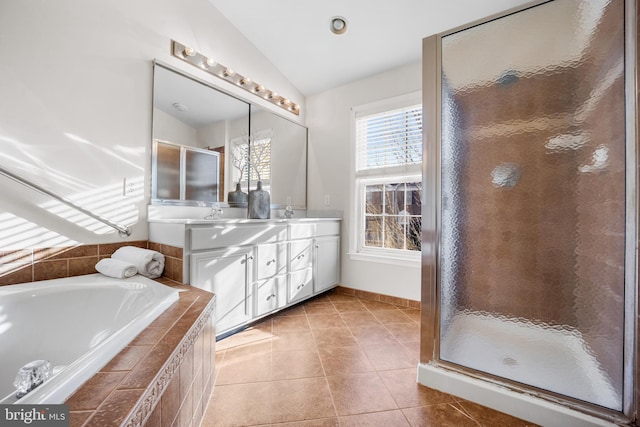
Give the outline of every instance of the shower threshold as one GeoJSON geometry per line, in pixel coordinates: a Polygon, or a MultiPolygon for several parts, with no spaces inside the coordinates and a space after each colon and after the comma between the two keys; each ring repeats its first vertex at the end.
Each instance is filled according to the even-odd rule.
{"type": "MultiPolygon", "coordinates": [[[[552,327],[474,312],[463,312],[455,316],[446,326],[441,337],[440,354],[442,360],[476,371],[478,377],[487,374],[588,402],[615,409],[621,405],[621,399],[614,389],[579,332],[568,328],[552,327]]],[[[514,391],[502,386],[434,364],[418,366],[418,378],[420,383],[461,397],[545,426],[615,425],[542,398],[514,391]]]]}

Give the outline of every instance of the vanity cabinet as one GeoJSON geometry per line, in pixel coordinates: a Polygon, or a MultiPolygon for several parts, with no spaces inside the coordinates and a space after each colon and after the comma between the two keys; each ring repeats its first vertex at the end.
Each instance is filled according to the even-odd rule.
{"type": "Polygon", "coordinates": [[[191,255],[192,285],[213,293],[217,296],[216,307],[216,327],[220,330],[227,330],[251,320],[253,316],[252,303],[251,305],[253,287],[251,282],[254,254],[252,247],[241,247],[200,252],[191,255]]]}
{"type": "Polygon", "coordinates": [[[319,293],[334,287],[339,281],[339,274],[340,268],[339,263],[340,259],[339,255],[340,251],[340,240],[339,236],[324,236],[315,239],[314,248],[314,274],[315,278],[314,285],[314,292],[319,293]]]}
{"type": "Polygon", "coordinates": [[[312,257],[313,239],[305,239],[303,240],[292,241],[288,244],[289,248],[289,283],[288,302],[293,303],[310,297],[313,293],[313,273],[312,269],[313,261],[312,257]]]}
{"type": "Polygon", "coordinates": [[[271,243],[267,244],[256,245],[254,251],[256,255],[256,261],[255,274],[256,280],[255,284],[256,292],[255,303],[256,317],[260,317],[274,311],[284,307],[287,303],[287,264],[286,243],[271,243]]]}
{"type": "Polygon", "coordinates": [[[191,220],[150,220],[150,240],[155,243],[183,247],[183,282],[215,293],[217,298],[216,314],[218,335],[224,335],[262,317],[337,286],[340,275],[340,219],[268,220],[230,220],[211,221],[191,220]]]}

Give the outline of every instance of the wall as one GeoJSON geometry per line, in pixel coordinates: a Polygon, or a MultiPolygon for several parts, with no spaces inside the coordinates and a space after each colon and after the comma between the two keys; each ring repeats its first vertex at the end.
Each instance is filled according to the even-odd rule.
{"type": "MultiPolygon", "coordinates": [[[[214,55],[218,61],[252,77],[266,86],[297,100],[304,100],[302,94],[206,0],[173,1],[169,0],[150,1],[106,0],[102,2],[26,0],[0,2],[0,49],[11,54],[4,57],[0,64],[0,91],[3,101],[0,105],[0,166],[80,204],[112,220],[133,226],[130,240],[147,240],[146,208],[148,197],[151,143],[152,61],[157,59],[242,97],[248,95],[245,91],[206,74],[170,56],[170,40],[174,39],[190,45],[199,51],[214,55]],[[123,178],[136,185],[131,197],[122,197],[123,178]]],[[[22,249],[116,242],[124,241],[115,232],[5,178],[0,178],[3,194],[0,200],[0,249],[22,249]]],[[[301,102],[302,116],[290,118],[304,124],[305,104],[301,102]]]]}
{"type": "Polygon", "coordinates": [[[350,211],[351,189],[353,178],[351,174],[352,157],[351,108],[421,90],[421,63],[407,65],[381,74],[314,95],[307,98],[307,125],[309,129],[309,143],[308,190],[307,201],[309,210],[320,210],[327,209],[345,212],[342,228],[342,260],[341,283],[344,287],[419,301],[420,297],[420,275],[419,262],[414,266],[404,266],[365,261],[352,260],[349,255],[349,237],[354,231],[351,226],[352,215],[350,211]],[[329,206],[324,205],[325,195],[329,196],[330,202],[329,206]]]}
{"type": "Polygon", "coordinates": [[[157,108],[153,108],[153,112],[155,119],[153,125],[153,137],[156,139],[177,144],[185,145],[195,147],[200,145],[197,142],[197,138],[199,134],[198,130],[179,120],[157,108]]]}

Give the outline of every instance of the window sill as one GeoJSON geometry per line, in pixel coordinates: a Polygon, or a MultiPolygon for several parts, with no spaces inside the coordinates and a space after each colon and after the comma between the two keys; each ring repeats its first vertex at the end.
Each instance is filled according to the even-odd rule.
{"type": "Polygon", "coordinates": [[[414,257],[403,257],[390,255],[386,255],[356,252],[351,252],[347,254],[351,260],[389,264],[398,266],[420,268],[421,266],[421,258],[419,253],[414,257]]]}

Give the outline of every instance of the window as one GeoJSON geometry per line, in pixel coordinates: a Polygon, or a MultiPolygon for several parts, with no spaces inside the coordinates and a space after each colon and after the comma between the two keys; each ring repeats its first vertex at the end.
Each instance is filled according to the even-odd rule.
{"type": "Polygon", "coordinates": [[[421,248],[422,162],[422,107],[419,103],[419,93],[414,95],[370,106],[355,109],[354,119],[355,135],[355,166],[354,223],[356,231],[354,249],[358,254],[403,259],[418,259],[421,248]]]}
{"type": "Polygon", "coordinates": [[[269,191],[271,175],[271,130],[256,133],[257,136],[253,139],[249,161],[249,148],[247,143],[248,137],[239,137],[231,139],[231,157],[230,161],[233,167],[232,172],[232,179],[233,183],[240,182],[243,189],[248,189],[248,180],[250,179],[254,182],[259,180],[262,181],[264,190],[269,191]],[[250,172],[248,166],[251,165],[250,172]]]}

